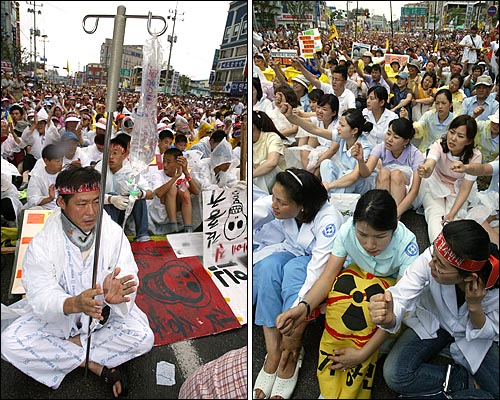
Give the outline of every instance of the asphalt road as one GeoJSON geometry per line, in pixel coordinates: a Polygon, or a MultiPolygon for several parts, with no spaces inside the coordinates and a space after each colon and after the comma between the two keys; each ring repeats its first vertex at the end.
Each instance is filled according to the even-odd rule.
{"type": "MultiPolygon", "coordinates": [[[[302,366],[299,373],[298,382],[291,399],[317,399],[320,393],[316,372],[318,356],[319,343],[323,332],[324,320],[324,316],[322,315],[315,320],[310,322],[304,333],[303,344],[305,350],[305,354],[302,366]]],[[[403,214],[401,220],[411,231],[415,233],[421,254],[429,245],[427,227],[424,216],[416,214],[412,209],[403,214]]],[[[252,387],[263,364],[266,353],[263,334],[262,327],[252,324],[252,370],[251,374],[252,378],[252,387]]],[[[397,398],[397,394],[387,387],[382,375],[383,356],[380,356],[377,367],[372,392],[372,399],[388,399],[397,398]]]]}
{"type": "MultiPolygon", "coordinates": [[[[129,393],[127,398],[136,399],[176,399],[180,388],[185,379],[200,365],[212,360],[222,355],[227,351],[241,347],[248,343],[248,325],[244,325],[242,328],[228,331],[209,336],[184,341],[168,345],[154,347],[148,354],[130,361],[124,365],[129,385],[129,393]],[[156,374],[157,364],[161,361],[166,361],[175,365],[175,386],[157,385],[156,380],[156,374]]],[[[79,368],[68,375],[57,390],[51,389],[39,383],[18,370],[6,361],[1,360],[1,373],[2,381],[0,398],[5,399],[97,399],[114,398],[110,387],[103,384],[96,375],[89,371],[86,378],[84,368],[79,368]]],[[[14,255],[2,255],[1,270],[1,295],[2,303],[8,305],[19,299],[21,296],[9,297],[8,293],[14,255]]]]}

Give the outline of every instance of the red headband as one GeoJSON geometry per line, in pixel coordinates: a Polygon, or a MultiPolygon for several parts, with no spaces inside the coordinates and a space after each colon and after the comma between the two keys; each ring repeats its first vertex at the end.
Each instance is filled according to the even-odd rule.
{"type": "Polygon", "coordinates": [[[110,144],[110,146],[111,149],[116,149],[120,151],[123,155],[124,154],[126,153],[126,149],[122,146],[118,144],[114,143],[110,144]]]}
{"type": "Polygon", "coordinates": [[[450,263],[454,266],[460,269],[465,270],[469,272],[475,272],[479,271],[483,267],[487,260],[478,261],[469,259],[465,259],[458,256],[449,246],[444,237],[441,231],[434,242],[436,248],[441,255],[450,263]]]}
{"type": "Polygon", "coordinates": [[[100,190],[100,185],[99,181],[91,184],[82,184],[81,186],[77,187],[59,186],[57,189],[60,195],[76,194],[78,193],[91,192],[95,191],[100,190]]]}
{"type": "Polygon", "coordinates": [[[498,279],[499,275],[499,260],[491,254],[487,260],[479,261],[461,258],[454,253],[445,240],[442,232],[441,231],[434,242],[434,243],[438,252],[449,262],[454,266],[460,269],[470,272],[479,272],[488,260],[492,268],[484,288],[488,289],[494,286],[498,279]]]}

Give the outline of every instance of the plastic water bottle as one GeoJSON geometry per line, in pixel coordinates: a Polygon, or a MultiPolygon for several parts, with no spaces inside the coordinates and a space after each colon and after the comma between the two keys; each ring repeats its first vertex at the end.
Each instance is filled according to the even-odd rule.
{"type": "Polygon", "coordinates": [[[125,216],[124,223],[130,215],[134,206],[135,202],[139,195],[140,191],[140,189],[136,186],[138,185],[134,185],[130,187],[129,192],[129,201],[125,212],[125,216]]]}

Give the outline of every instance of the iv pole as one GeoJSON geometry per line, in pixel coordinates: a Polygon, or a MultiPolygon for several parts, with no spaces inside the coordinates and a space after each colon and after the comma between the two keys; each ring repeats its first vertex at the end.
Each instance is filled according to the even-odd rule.
{"type": "MultiPolygon", "coordinates": [[[[114,25],[108,81],[106,99],[106,110],[107,114],[106,131],[102,162],[102,169],[100,185],[99,204],[96,225],[95,248],[93,265],[92,288],[96,285],[98,263],[101,240],[101,229],[103,212],[105,212],[103,207],[106,183],[107,167],[109,155],[109,148],[113,122],[112,117],[116,108],[120,75],[120,69],[122,62],[124,37],[127,18],[148,19],[147,28],[150,35],[160,36],[167,30],[167,24],[165,19],[160,16],[152,16],[151,12],[146,15],[125,15],[126,9],[123,5],[118,6],[116,15],[100,15],[94,14],[85,16],[82,23],[84,31],[89,34],[93,34],[97,29],[99,18],[114,18],[114,25]],[[164,27],[158,34],[151,31],[151,19],[161,19],[164,23],[164,27]],[[85,25],[87,18],[95,18],[95,27],[91,30],[86,29],[85,25]]],[[[85,369],[85,377],[87,377],[90,350],[91,336],[90,325],[92,320],[89,318],[89,333],[87,343],[85,369]]]]}

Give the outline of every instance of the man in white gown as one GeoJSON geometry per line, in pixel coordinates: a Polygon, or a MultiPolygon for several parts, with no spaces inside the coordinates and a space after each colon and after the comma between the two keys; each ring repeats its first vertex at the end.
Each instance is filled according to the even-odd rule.
{"type": "Polygon", "coordinates": [[[91,287],[95,246],[95,227],[97,218],[100,180],[100,173],[93,168],[72,167],[61,172],[56,181],[58,207],[54,210],[41,231],[31,241],[24,257],[22,272],[22,281],[27,296],[23,300],[25,313],[16,319],[1,334],[1,357],[34,379],[54,389],[58,388],[65,376],[76,368],[85,366],[87,342],[89,337],[89,317],[91,320],[91,345],[88,365],[90,370],[102,378],[105,383],[112,385],[115,398],[126,392],[126,378],[119,366],[128,361],[149,352],[153,346],[154,336],[145,313],[134,303],[139,282],[137,265],[134,259],[129,242],[119,226],[103,211],[101,233],[106,245],[100,247],[95,288],[91,287]]]}

